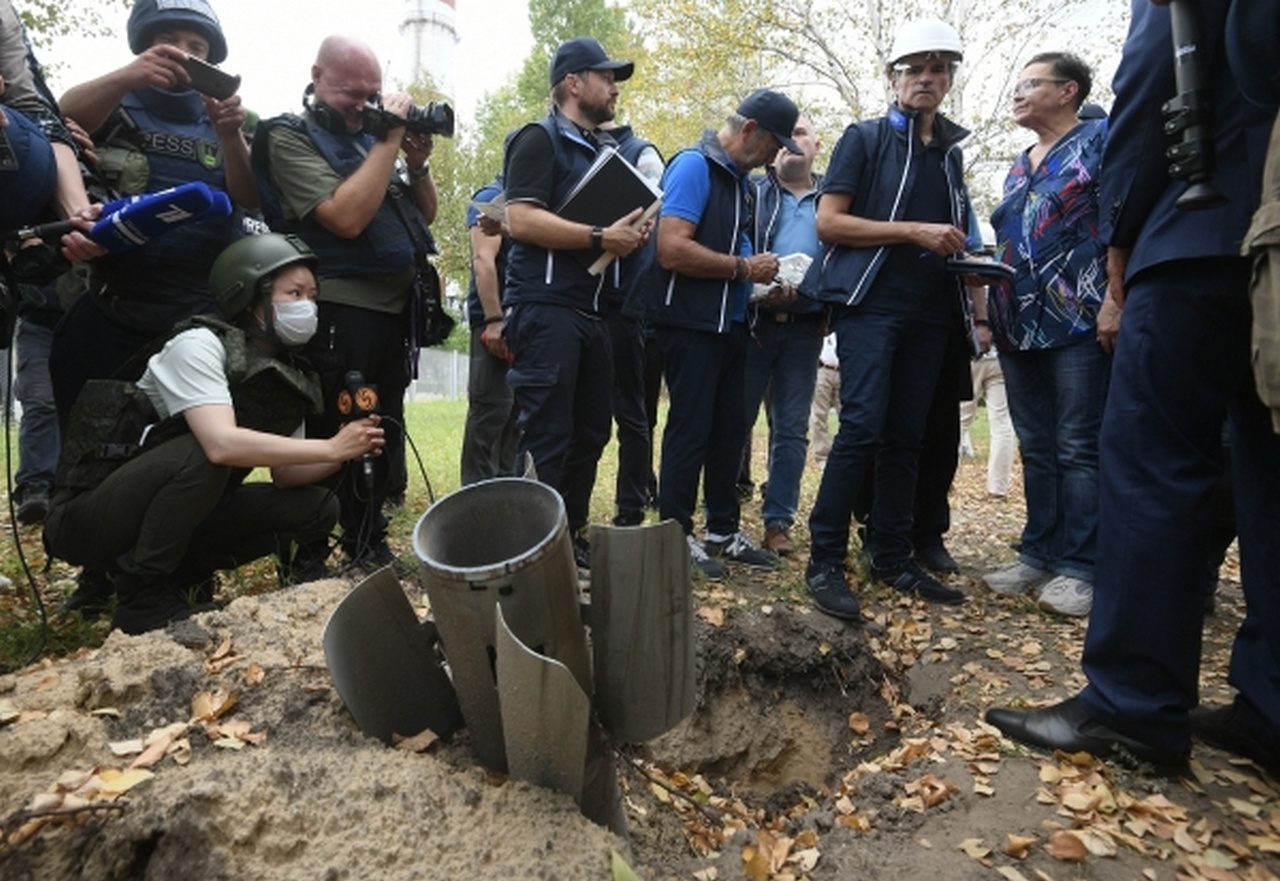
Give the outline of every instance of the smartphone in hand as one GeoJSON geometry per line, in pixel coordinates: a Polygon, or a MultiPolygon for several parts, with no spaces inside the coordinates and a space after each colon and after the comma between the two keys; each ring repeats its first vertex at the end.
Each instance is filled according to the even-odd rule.
{"type": "Polygon", "coordinates": [[[240,82],[240,76],[228,74],[216,67],[193,56],[189,55],[180,62],[190,77],[192,87],[203,94],[218,100],[224,100],[237,92],[240,82]]]}

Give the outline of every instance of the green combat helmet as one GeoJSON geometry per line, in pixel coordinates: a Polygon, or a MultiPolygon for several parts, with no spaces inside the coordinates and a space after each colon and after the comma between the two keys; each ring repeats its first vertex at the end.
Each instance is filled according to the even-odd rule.
{"type": "Polygon", "coordinates": [[[314,274],[318,269],[318,258],[304,241],[292,234],[268,233],[239,239],[228,247],[216,258],[211,269],[209,283],[212,295],[226,318],[232,320],[251,304],[257,296],[269,290],[270,279],[277,270],[298,262],[306,263],[314,274]]]}

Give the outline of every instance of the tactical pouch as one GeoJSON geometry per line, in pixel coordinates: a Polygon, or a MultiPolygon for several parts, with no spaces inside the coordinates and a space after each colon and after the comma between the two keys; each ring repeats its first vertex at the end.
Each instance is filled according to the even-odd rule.
{"type": "MultiPolygon", "coordinates": [[[[94,488],[115,470],[144,449],[143,436],[148,426],[155,426],[160,419],[149,399],[133,382],[117,380],[89,380],[76,400],[71,412],[68,431],[63,443],[55,476],[55,484],[59,488],[80,492],[94,488]]],[[[146,446],[154,446],[159,440],[152,437],[154,430],[147,432],[146,446]]]]}
{"type": "Polygon", "coordinates": [[[143,152],[134,146],[114,143],[97,148],[99,163],[97,170],[99,176],[104,183],[122,195],[136,195],[146,192],[150,171],[147,159],[143,152]]]}
{"type": "Polygon", "coordinates": [[[1250,354],[1258,396],[1271,411],[1273,431],[1280,432],[1280,118],[1273,131],[1264,174],[1262,202],[1245,237],[1242,252],[1253,259],[1253,274],[1250,291],[1253,314],[1250,354]]]}

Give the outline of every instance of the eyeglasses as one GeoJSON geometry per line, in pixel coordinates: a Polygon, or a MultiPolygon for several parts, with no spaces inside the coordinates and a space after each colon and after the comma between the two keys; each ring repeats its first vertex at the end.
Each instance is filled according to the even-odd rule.
{"type": "Polygon", "coordinates": [[[1037,78],[1025,79],[1017,83],[1013,91],[1014,97],[1025,97],[1044,83],[1052,83],[1058,85],[1062,85],[1072,81],[1071,80],[1059,78],[1037,78]]]}
{"type": "Polygon", "coordinates": [[[942,76],[950,74],[954,66],[952,62],[936,62],[928,65],[900,63],[893,65],[892,71],[912,77],[918,77],[926,71],[935,76],[942,76]]]}

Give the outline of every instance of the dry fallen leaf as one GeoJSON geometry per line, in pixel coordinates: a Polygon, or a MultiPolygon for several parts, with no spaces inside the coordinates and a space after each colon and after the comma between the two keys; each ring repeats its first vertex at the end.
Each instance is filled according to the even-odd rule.
{"type": "Polygon", "coordinates": [[[850,729],[855,733],[861,735],[867,734],[870,729],[870,720],[866,713],[856,712],[849,716],[848,724],[850,729]]]}
{"type": "Polygon", "coordinates": [[[140,754],[145,749],[145,745],[142,739],[138,738],[128,740],[111,742],[107,745],[112,754],[118,757],[123,757],[140,754]]]}
{"type": "Polygon", "coordinates": [[[746,845],[742,851],[743,867],[743,875],[751,881],[768,881],[770,874],[768,860],[755,845],[746,845]]]}
{"type": "Polygon", "coordinates": [[[1080,838],[1066,830],[1060,830],[1053,833],[1045,847],[1046,851],[1056,859],[1069,862],[1080,862],[1088,855],[1088,849],[1080,838]]]}
{"type": "Polygon", "coordinates": [[[791,855],[790,860],[793,863],[803,872],[807,873],[812,871],[817,865],[820,859],[821,855],[818,849],[810,847],[796,851],[791,855]]]}
{"type": "Polygon", "coordinates": [[[697,616],[711,625],[718,628],[724,626],[725,613],[722,607],[703,606],[698,609],[696,613],[697,616]]]}
{"type": "Polygon", "coordinates": [[[991,855],[991,848],[985,845],[981,838],[969,838],[963,840],[958,847],[973,859],[981,860],[991,855]]]}
{"type": "Polygon", "coordinates": [[[1008,834],[1005,846],[1001,851],[1006,855],[1019,860],[1025,859],[1028,855],[1030,847],[1036,843],[1038,839],[1033,836],[1019,836],[1012,833],[1008,834]]]}
{"type": "Polygon", "coordinates": [[[154,776],[153,772],[139,768],[121,772],[110,769],[101,772],[102,784],[101,792],[105,795],[120,795],[138,785],[149,780],[154,776]]]}
{"type": "Polygon", "coordinates": [[[215,661],[219,660],[227,656],[231,652],[232,644],[232,639],[229,635],[220,644],[210,657],[210,660],[215,661]]]}
{"type": "Polygon", "coordinates": [[[219,688],[211,692],[198,692],[192,700],[192,721],[213,721],[219,719],[231,710],[238,701],[238,693],[219,688]]]}
{"type": "Polygon", "coordinates": [[[1026,877],[1014,867],[1005,866],[997,867],[997,872],[1008,881],[1027,881],[1026,877]]]}
{"type": "Polygon", "coordinates": [[[172,742],[172,737],[166,733],[163,737],[155,740],[131,763],[130,768],[150,768],[157,764],[165,757],[172,742]]]}
{"type": "Polygon", "coordinates": [[[394,748],[411,752],[423,752],[438,740],[439,736],[431,729],[427,728],[417,734],[407,737],[392,733],[392,741],[394,748]]]}
{"type": "Polygon", "coordinates": [[[244,673],[244,681],[246,685],[255,685],[264,681],[266,673],[263,667],[256,663],[251,663],[244,673]]]}

